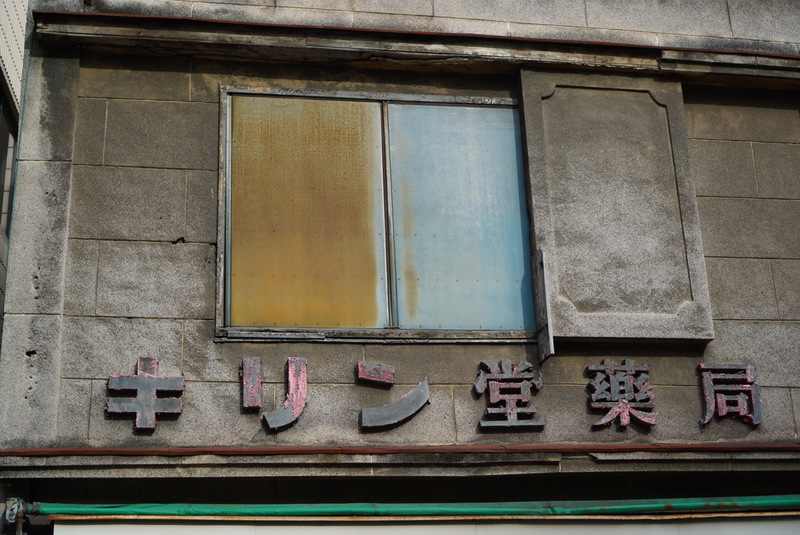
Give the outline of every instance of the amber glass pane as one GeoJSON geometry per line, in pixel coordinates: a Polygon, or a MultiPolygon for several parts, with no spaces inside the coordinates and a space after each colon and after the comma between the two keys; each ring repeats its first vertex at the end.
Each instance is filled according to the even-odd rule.
{"type": "Polygon", "coordinates": [[[380,107],[376,103],[241,95],[232,98],[230,262],[230,324],[234,326],[317,327],[385,327],[387,323],[382,177],[382,152],[380,107]]]}

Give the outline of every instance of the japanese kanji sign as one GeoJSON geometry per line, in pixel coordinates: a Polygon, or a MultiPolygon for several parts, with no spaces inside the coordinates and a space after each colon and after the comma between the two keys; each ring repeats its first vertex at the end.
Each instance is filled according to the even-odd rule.
{"type": "Polygon", "coordinates": [[[483,394],[489,388],[488,405],[485,414],[487,418],[480,421],[481,429],[511,427],[542,427],[547,422],[542,418],[535,418],[537,410],[534,406],[526,406],[532,400],[532,389],[540,390],[543,383],[541,375],[529,362],[522,360],[518,365],[513,365],[510,360],[502,360],[498,363],[489,361],[482,361],[479,366],[480,372],[474,384],[474,390],[479,394],[483,394]]]}
{"type": "Polygon", "coordinates": [[[590,384],[592,388],[590,407],[607,411],[606,415],[593,425],[598,426],[609,425],[616,420],[620,426],[625,427],[629,425],[632,417],[646,425],[655,425],[657,413],[651,412],[654,407],[652,386],[649,380],[649,365],[636,366],[633,361],[624,360],[620,366],[613,359],[604,359],[601,365],[594,365],[587,368],[589,372],[594,373],[593,380],[590,384]]]}
{"type": "Polygon", "coordinates": [[[283,407],[279,408],[274,411],[263,414],[263,418],[268,428],[272,430],[277,430],[288,426],[296,421],[302,412],[305,406],[307,397],[307,370],[308,368],[307,359],[292,357],[287,359],[286,369],[287,375],[287,392],[283,407]]]}
{"type": "Polygon", "coordinates": [[[721,417],[729,414],[733,417],[741,416],[743,421],[755,426],[759,425],[762,420],[761,395],[761,388],[755,379],[755,365],[749,363],[744,365],[705,364],[701,363],[699,367],[701,377],[705,409],[703,417],[700,422],[702,426],[708,425],[714,415],[721,417]]]}
{"type": "Polygon", "coordinates": [[[154,357],[139,357],[136,375],[111,375],[108,380],[108,390],[112,392],[128,391],[135,392],[135,397],[115,397],[108,400],[106,409],[109,414],[116,413],[126,414],[132,413],[136,414],[134,426],[137,429],[154,429],[156,425],[156,414],[179,414],[182,410],[182,400],[176,397],[158,397],[160,392],[170,392],[180,396],[184,389],[184,378],[179,376],[157,376],[158,359],[154,357]]]}
{"type": "MultiPolygon", "coordinates": [[[[362,409],[360,413],[360,427],[365,429],[386,427],[402,423],[412,417],[430,401],[430,388],[429,388],[427,377],[412,390],[395,403],[380,407],[362,409]]],[[[395,381],[395,371],[393,366],[365,362],[361,361],[357,365],[357,377],[359,381],[378,383],[392,385],[395,381]]]]}
{"type": "MultiPolygon", "coordinates": [[[[484,416],[479,423],[480,430],[488,431],[509,430],[513,428],[540,428],[546,424],[531,403],[534,393],[543,387],[541,372],[524,359],[517,364],[505,359],[498,362],[480,361],[478,374],[473,386],[479,397],[488,391],[484,416]]],[[[615,422],[622,428],[634,421],[653,426],[657,420],[649,364],[638,365],[632,360],[624,360],[621,365],[612,359],[604,359],[600,365],[590,365],[586,369],[592,377],[589,407],[606,413],[592,426],[606,426],[615,422]]],[[[109,398],[106,407],[107,414],[135,414],[134,429],[155,429],[158,414],[181,414],[183,406],[181,396],[186,385],[183,376],[157,376],[158,359],[154,357],[139,357],[135,375],[111,375],[108,379],[109,398]]],[[[715,416],[722,417],[729,415],[756,426],[762,422],[761,387],[756,381],[754,364],[699,364],[705,412],[700,422],[705,427],[715,416]]],[[[289,357],[286,361],[286,397],[281,407],[261,415],[265,426],[272,431],[282,431],[297,421],[305,408],[308,396],[308,363],[306,358],[289,357]]],[[[360,409],[358,426],[363,430],[386,430],[402,424],[415,416],[432,398],[427,376],[400,399],[387,405],[360,409]]],[[[244,410],[260,410],[262,403],[262,362],[260,358],[244,358],[240,369],[241,403],[244,410]]],[[[390,388],[395,383],[395,368],[387,364],[358,361],[356,367],[356,381],[390,388]]]]}

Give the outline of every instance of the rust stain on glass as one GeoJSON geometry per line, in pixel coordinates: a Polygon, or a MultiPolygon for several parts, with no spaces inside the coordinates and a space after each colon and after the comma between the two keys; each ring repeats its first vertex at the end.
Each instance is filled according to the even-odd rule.
{"type": "MultiPolygon", "coordinates": [[[[402,258],[396,263],[403,266],[402,275],[399,275],[398,286],[405,288],[403,301],[406,305],[409,316],[416,317],[418,312],[419,278],[413,256],[416,252],[413,248],[403,247],[395,250],[395,255],[402,258]]],[[[398,213],[397,219],[401,226],[399,230],[409,242],[413,242],[417,233],[416,219],[412,203],[415,193],[408,181],[400,179],[394,184],[396,193],[400,195],[393,207],[398,213]]],[[[390,150],[397,151],[398,145],[390,146],[390,150]]],[[[427,327],[435,328],[433,324],[427,327]]]]}
{"type": "Polygon", "coordinates": [[[244,95],[232,97],[231,165],[230,325],[238,326],[317,327],[383,327],[387,325],[383,204],[381,120],[378,103],[244,95]]]}

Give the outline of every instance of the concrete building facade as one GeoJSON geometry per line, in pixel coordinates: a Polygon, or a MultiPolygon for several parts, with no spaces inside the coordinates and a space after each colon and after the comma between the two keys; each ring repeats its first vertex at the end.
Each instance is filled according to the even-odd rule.
{"type": "MultiPolygon", "coordinates": [[[[283,1],[51,0],[34,6],[19,143],[0,364],[1,463],[6,496],[44,505],[28,509],[31,532],[107,529],[114,511],[83,508],[65,520],[57,504],[130,506],[125,515],[148,515],[142,504],[340,505],[318,528],[359,515],[381,522],[420,522],[436,513],[363,513],[345,504],[459,504],[607,500],[629,506],[637,499],[654,500],[653,515],[682,500],[797,495],[800,441],[800,6],[791,1],[635,2],[588,0],[471,2],[283,1]],[[135,375],[182,378],[179,384],[147,394],[116,386],[114,377],[135,375]],[[395,374],[361,382],[358,363],[395,374]],[[519,261],[521,276],[499,271],[513,251],[519,261]],[[362,409],[385,409],[373,428],[362,409]],[[139,403],[117,411],[120,397],[139,396],[139,403]],[[157,423],[134,421],[135,411],[154,413],[157,423]],[[490,183],[502,162],[518,165],[490,183]],[[290,422],[272,425],[264,413],[290,422]]],[[[302,513],[259,510],[254,529],[288,529],[302,513]]],[[[485,515],[497,530],[513,517],[526,533],[549,525],[518,512],[485,515]]],[[[449,510],[454,529],[479,526],[473,510],[449,510]]],[[[187,523],[187,513],[170,510],[153,532],[187,523]]],[[[791,505],[738,505],[734,511],[800,511],[791,505]]],[[[763,529],[797,529],[790,516],[780,516],[763,529]]],[[[215,528],[236,529],[230,513],[217,511],[215,528]]]]}

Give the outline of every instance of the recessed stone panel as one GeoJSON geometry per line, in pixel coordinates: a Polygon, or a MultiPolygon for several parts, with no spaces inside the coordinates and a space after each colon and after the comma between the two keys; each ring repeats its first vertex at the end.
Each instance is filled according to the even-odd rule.
{"type": "Polygon", "coordinates": [[[577,314],[597,313],[609,310],[626,313],[675,313],[682,303],[691,299],[678,200],[672,166],[666,113],[646,92],[558,87],[553,95],[542,102],[547,151],[546,160],[555,241],[553,245],[558,254],[550,260],[559,265],[560,292],[558,297],[572,304],[577,314]]]}
{"type": "Polygon", "coordinates": [[[694,190],[688,171],[688,154],[680,86],[670,82],[614,76],[590,76],[523,71],[524,116],[528,146],[536,248],[544,252],[545,287],[551,308],[549,322],[554,337],[618,338],[710,339],[712,335],[705,271],[701,249],[694,190]]]}

